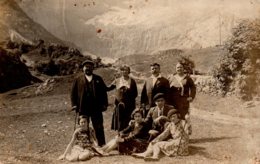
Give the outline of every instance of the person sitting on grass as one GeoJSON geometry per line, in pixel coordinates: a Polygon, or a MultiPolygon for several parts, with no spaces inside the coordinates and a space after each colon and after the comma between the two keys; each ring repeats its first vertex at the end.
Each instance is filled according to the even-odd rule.
{"type": "Polygon", "coordinates": [[[149,133],[150,135],[149,141],[150,141],[163,132],[166,128],[170,122],[171,121],[167,118],[169,117],[164,116],[160,116],[154,120],[154,127],[156,127],[156,130],[153,130],[153,133],[149,133]]]}
{"type": "Polygon", "coordinates": [[[109,142],[106,145],[99,149],[99,153],[100,151],[102,155],[109,155],[109,152],[118,148],[119,153],[122,154],[129,154],[127,155],[134,153],[142,152],[147,149],[148,143],[148,139],[149,135],[148,134],[148,130],[145,125],[143,121],[143,111],[139,109],[135,109],[132,114],[132,119],[134,119],[129,122],[128,128],[127,126],[124,130],[120,131],[119,135],[117,136],[109,142]]]}
{"type": "Polygon", "coordinates": [[[79,128],[76,129],[73,134],[72,138],[65,151],[58,159],[61,160],[66,159],[70,161],[82,161],[87,160],[94,156],[94,155],[98,155],[97,150],[96,152],[95,148],[98,144],[97,145],[97,141],[93,128],[89,127],[89,121],[87,117],[83,115],[82,114],[79,118],[79,128]]]}
{"type": "Polygon", "coordinates": [[[150,130],[149,131],[150,137],[149,141],[150,141],[156,137],[156,136],[160,134],[161,130],[160,132],[161,127],[155,124],[154,125],[155,120],[161,116],[167,116],[170,111],[175,110],[176,110],[173,106],[169,105],[166,104],[166,101],[165,94],[161,93],[157,93],[154,97],[153,99],[156,105],[155,107],[150,108],[150,109],[145,119],[144,120],[145,124],[147,125],[150,130]]]}
{"type": "MultiPolygon", "coordinates": [[[[189,135],[185,133],[182,121],[179,117],[180,117],[180,115],[175,109],[174,111],[170,111],[167,116],[171,121],[171,122],[163,132],[153,140],[150,143],[146,151],[142,153],[136,153],[132,155],[135,157],[140,158],[144,158],[144,160],[149,161],[158,161],[160,153],[162,153],[168,156],[187,155],[188,155],[188,151],[189,135]]],[[[185,123],[184,126],[186,126],[185,123]]]]}

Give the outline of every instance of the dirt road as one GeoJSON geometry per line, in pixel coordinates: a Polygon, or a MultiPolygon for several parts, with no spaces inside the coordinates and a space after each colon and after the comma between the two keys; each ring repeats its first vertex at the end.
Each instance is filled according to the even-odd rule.
{"type": "MultiPolygon", "coordinates": [[[[72,135],[74,123],[74,113],[65,111],[70,107],[68,94],[51,95],[23,98],[19,98],[19,94],[2,96],[0,106],[0,162],[4,163],[64,163],[64,161],[56,161],[57,157],[63,152],[72,135]]],[[[249,127],[237,122],[227,123],[217,119],[213,112],[204,112],[199,114],[200,110],[193,110],[192,120],[193,130],[190,141],[190,156],[172,158],[164,157],[158,163],[218,163],[255,163],[259,162],[260,128],[255,126],[249,127]]],[[[95,157],[85,163],[144,163],[143,159],[136,159],[130,156],[123,156],[116,155],[107,157],[95,157]]],[[[116,133],[110,130],[112,110],[112,104],[104,114],[106,138],[109,141],[116,133]]]]}

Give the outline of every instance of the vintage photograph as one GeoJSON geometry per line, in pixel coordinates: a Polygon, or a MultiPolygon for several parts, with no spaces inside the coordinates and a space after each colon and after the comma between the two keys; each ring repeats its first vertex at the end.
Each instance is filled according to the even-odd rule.
{"type": "Polygon", "coordinates": [[[0,164],[45,164],[82,163],[121,164],[158,163],[171,164],[175,163],[200,164],[260,164],[260,0],[86,0],[0,0],[0,164]]]}

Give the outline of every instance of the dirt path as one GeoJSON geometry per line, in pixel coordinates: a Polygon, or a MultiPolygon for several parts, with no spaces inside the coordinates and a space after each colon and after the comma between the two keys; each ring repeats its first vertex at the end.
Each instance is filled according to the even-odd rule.
{"type": "Polygon", "coordinates": [[[245,118],[236,117],[224,114],[219,113],[218,111],[213,112],[203,111],[205,110],[200,110],[194,107],[191,107],[191,111],[192,115],[201,119],[202,119],[218,123],[230,125],[239,125],[244,127],[247,128],[249,127],[254,128],[260,127],[260,124],[259,119],[255,118],[249,118],[251,119],[245,118]]]}
{"type": "MultiPolygon", "coordinates": [[[[58,95],[42,96],[26,98],[21,99],[17,98],[2,102],[0,106],[0,161],[3,163],[64,163],[64,161],[57,161],[56,159],[64,150],[70,139],[73,130],[74,120],[74,113],[65,111],[69,106],[69,98],[67,94],[58,95]]],[[[191,135],[190,146],[190,155],[185,157],[178,157],[174,158],[164,157],[158,163],[237,163],[254,163],[260,152],[259,148],[260,142],[259,140],[260,136],[259,126],[249,127],[243,125],[243,123],[239,122],[239,118],[230,117],[215,113],[193,109],[192,112],[193,134],[191,135]]],[[[113,156],[100,158],[96,157],[84,163],[118,163],[122,164],[127,163],[145,163],[140,159],[136,159],[130,156],[122,156],[117,155],[113,156]]],[[[110,140],[116,133],[110,130],[112,110],[112,105],[104,114],[106,138],[110,140]]]]}

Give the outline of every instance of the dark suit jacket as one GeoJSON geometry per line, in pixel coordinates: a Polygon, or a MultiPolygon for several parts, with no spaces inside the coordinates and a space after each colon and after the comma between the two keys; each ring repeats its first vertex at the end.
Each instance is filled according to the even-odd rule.
{"type": "MultiPolygon", "coordinates": [[[[71,94],[71,102],[72,106],[77,106],[76,112],[82,113],[82,111],[86,111],[88,106],[83,100],[84,100],[84,97],[83,96],[87,94],[86,86],[87,80],[84,74],[82,74],[76,78],[73,84],[71,94]]],[[[93,102],[95,106],[95,109],[91,109],[96,112],[101,112],[105,110],[108,105],[108,99],[107,95],[106,86],[103,80],[100,76],[93,74],[93,80],[92,78],[93,84],[93,93],[95,102],[93,102]]]]}
{"type": "Polygon", "coordinates": [[[154,86],[153,85],[153,80],[150,76],[145,82],[141,93],[141,104],[144,104],[150,106],[148,107],[152,107],[156,105],[155,104],[153,100],[153,97],[158,93],[164,93],[166,97],[165,97],[167,102],[168,101],[168,97],[169,87],[170,89],[169,81],[165,78],[164,77],[158,78],[154,86]]]}

